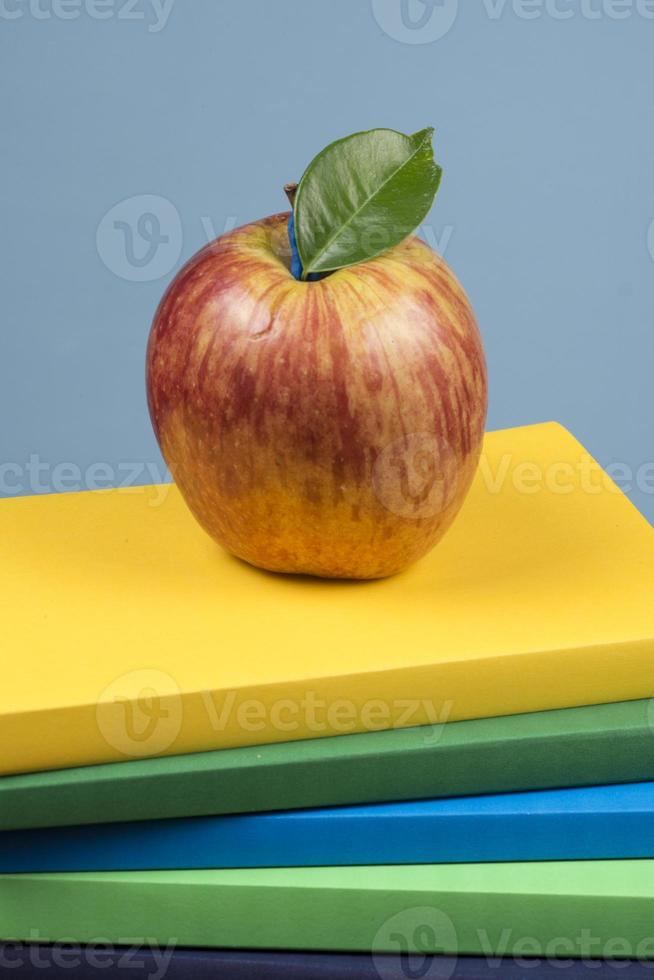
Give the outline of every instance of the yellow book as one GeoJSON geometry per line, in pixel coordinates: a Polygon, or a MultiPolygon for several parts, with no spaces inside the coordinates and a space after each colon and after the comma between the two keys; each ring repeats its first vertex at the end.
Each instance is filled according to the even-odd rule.
{"type": "Polygon", "coordinates": [[[455,524],[434,552],[394,579],[360,583],[302,579],[261,572],[225,554],[195,523],[173,486],[160,486],[11,499],[0,503],[2,646],[0,654],[0,773],[8,773],[423,724],[426,738],[438,738],[439,726],[448,721],[650,696],[654,688],[654,531],[570,434],[554,423],[489,433],[474,486],[455,524]]]}

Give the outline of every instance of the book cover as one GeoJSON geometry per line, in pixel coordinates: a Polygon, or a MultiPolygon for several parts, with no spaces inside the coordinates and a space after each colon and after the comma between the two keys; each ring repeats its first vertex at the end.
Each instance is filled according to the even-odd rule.
{"type": "Polygon", "coordinates": [[[9,499],[0,504],[0,593],[3,598],[3,681],[0,691],[0,774],[243,745],[252,745],[647,697],[654,685],[654,531],[571,435],[554,423],[490,433],[473,489],[451,531],[433,552],[402,575],[380,581],[341,582],[268,575],[228,556],[193,523],[173,486],[9,499]]]}
{"type": "Polygon", "coordinates": [[[602,861],[314,868],[0,875],[3,939],[8,940],[91,942],[100,937],[115,944],[139,935],[158,945],[396,953],[400,940],[406,952],[522,956],[654,958],[654,862],[650,860],[602,861]]]}
{"type": "Polygon", "coordinates": [[[638,700],[463,721],[437,725],[220,750],[10,776],[0,778],[0,830],[170,818],[414,799],[650,780],[654,779],[653,725],[654,710],[649,699],[638,700]]]}
{"type": "Polygon", "coordinates": [[[0,833],[0,872],[24,872],[291,867],[355,865],[654,858],[654,782],[617,785],[334,808],[282,811],[275,813],[144,821],[0,833]]]}
{"type": "Polygon", "coordinates": [[[649,980],[653,974],[651,961],[607,960],[563,961],[531,957],[457,957],[405,953],[399,948],[395,954],[360,954],[239,951],[127,945],[120,947],[99,943],[95,945],[0,944],[0,964],[12,969],[21,977],[45,975],[63,980],[99,980],[103,977],[116,975],[125,980],[258,980],[264,977],[268,980],[409,980],[483,980],[500,977],[504,980],[518,980],[547,978],[560,980],[563,968],[565,980],[605,980],[625,975],[633,980],[649,980]]]}

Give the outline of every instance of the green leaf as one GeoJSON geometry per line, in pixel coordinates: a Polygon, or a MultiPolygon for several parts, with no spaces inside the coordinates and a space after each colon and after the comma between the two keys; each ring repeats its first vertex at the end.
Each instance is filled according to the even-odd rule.
{"type": "Polygon", "coordinates": [[[299,184],[294,204],[295,230],[304,279],[311,273],[330,271],[370,259],[400,242],[417,227],[428,213],[439,185],[442,171],[435,162],[431,142],[434,130],[429,128],[410,136],[388,129],[376,129],[351,135],[329,145],[310,163],[299,184]]]}

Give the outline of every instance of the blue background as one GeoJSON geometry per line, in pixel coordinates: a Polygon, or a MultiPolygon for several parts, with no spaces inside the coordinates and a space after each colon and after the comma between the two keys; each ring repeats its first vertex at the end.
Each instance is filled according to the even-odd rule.
{"type": "Polygon", "coordinates": [[[5,0],[0,0],[0,68],[3,78],[1,145],[3,231],[1,245],[0,459],[4,494],[75,488],[75,469],[106,462],[109,482],[150,482],[165,473],[147,417],[143,379],[144,350],[153,310],[173,271],[214,233],[285,208],[282,189],[329,140],[362,128],[384,125],[410,132],[433,123],[445,177],[428,224],[475,305],[488,355],[491,385],[489,428],[556,419],[568,426],[604,465],[619,461],[640,472],[641,490],[620,478],[641,510],[654,520],[653,460],[654,262],[647,232],[654,217],[654,131],[652,127],[654,4],[591,0],[517,6],[510,0],[465,0],[445,36],[425,41],[437,18],[452,14],[453,0],[425,9],[419,0],[407,0],[409,16],[428,18],[428,27],[397,30],[399,1],[351,0],[173,0],[167,19],[147,0],[94,0],[5,0]],[[30,456],[49,465],[40,478],[28,473],[30,456]],[[137,259],[127,258],[128,238],[137,259]]]}

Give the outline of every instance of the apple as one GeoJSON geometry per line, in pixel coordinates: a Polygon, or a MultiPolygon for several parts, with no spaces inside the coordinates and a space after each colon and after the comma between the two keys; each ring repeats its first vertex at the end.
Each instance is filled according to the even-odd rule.
{"type": "Polygon", "coordinates": [[[164,457],[189,508],[206,531],[230,553],[266,570],[339,578],[372,579],[397,573],[428,552],[447,531],[464,501],[478,464],[487,410],[487,381],[483,348],[473,312],[460,284],[442,259],[414,235],[372,259],[340,269],[317,281],[300,281],[291,275],[286,214],[278,214],[231,231],[199,251],[177,275],[162,299],[153,322],[147,350],[147,390],[151,419],[164,457]]]}

